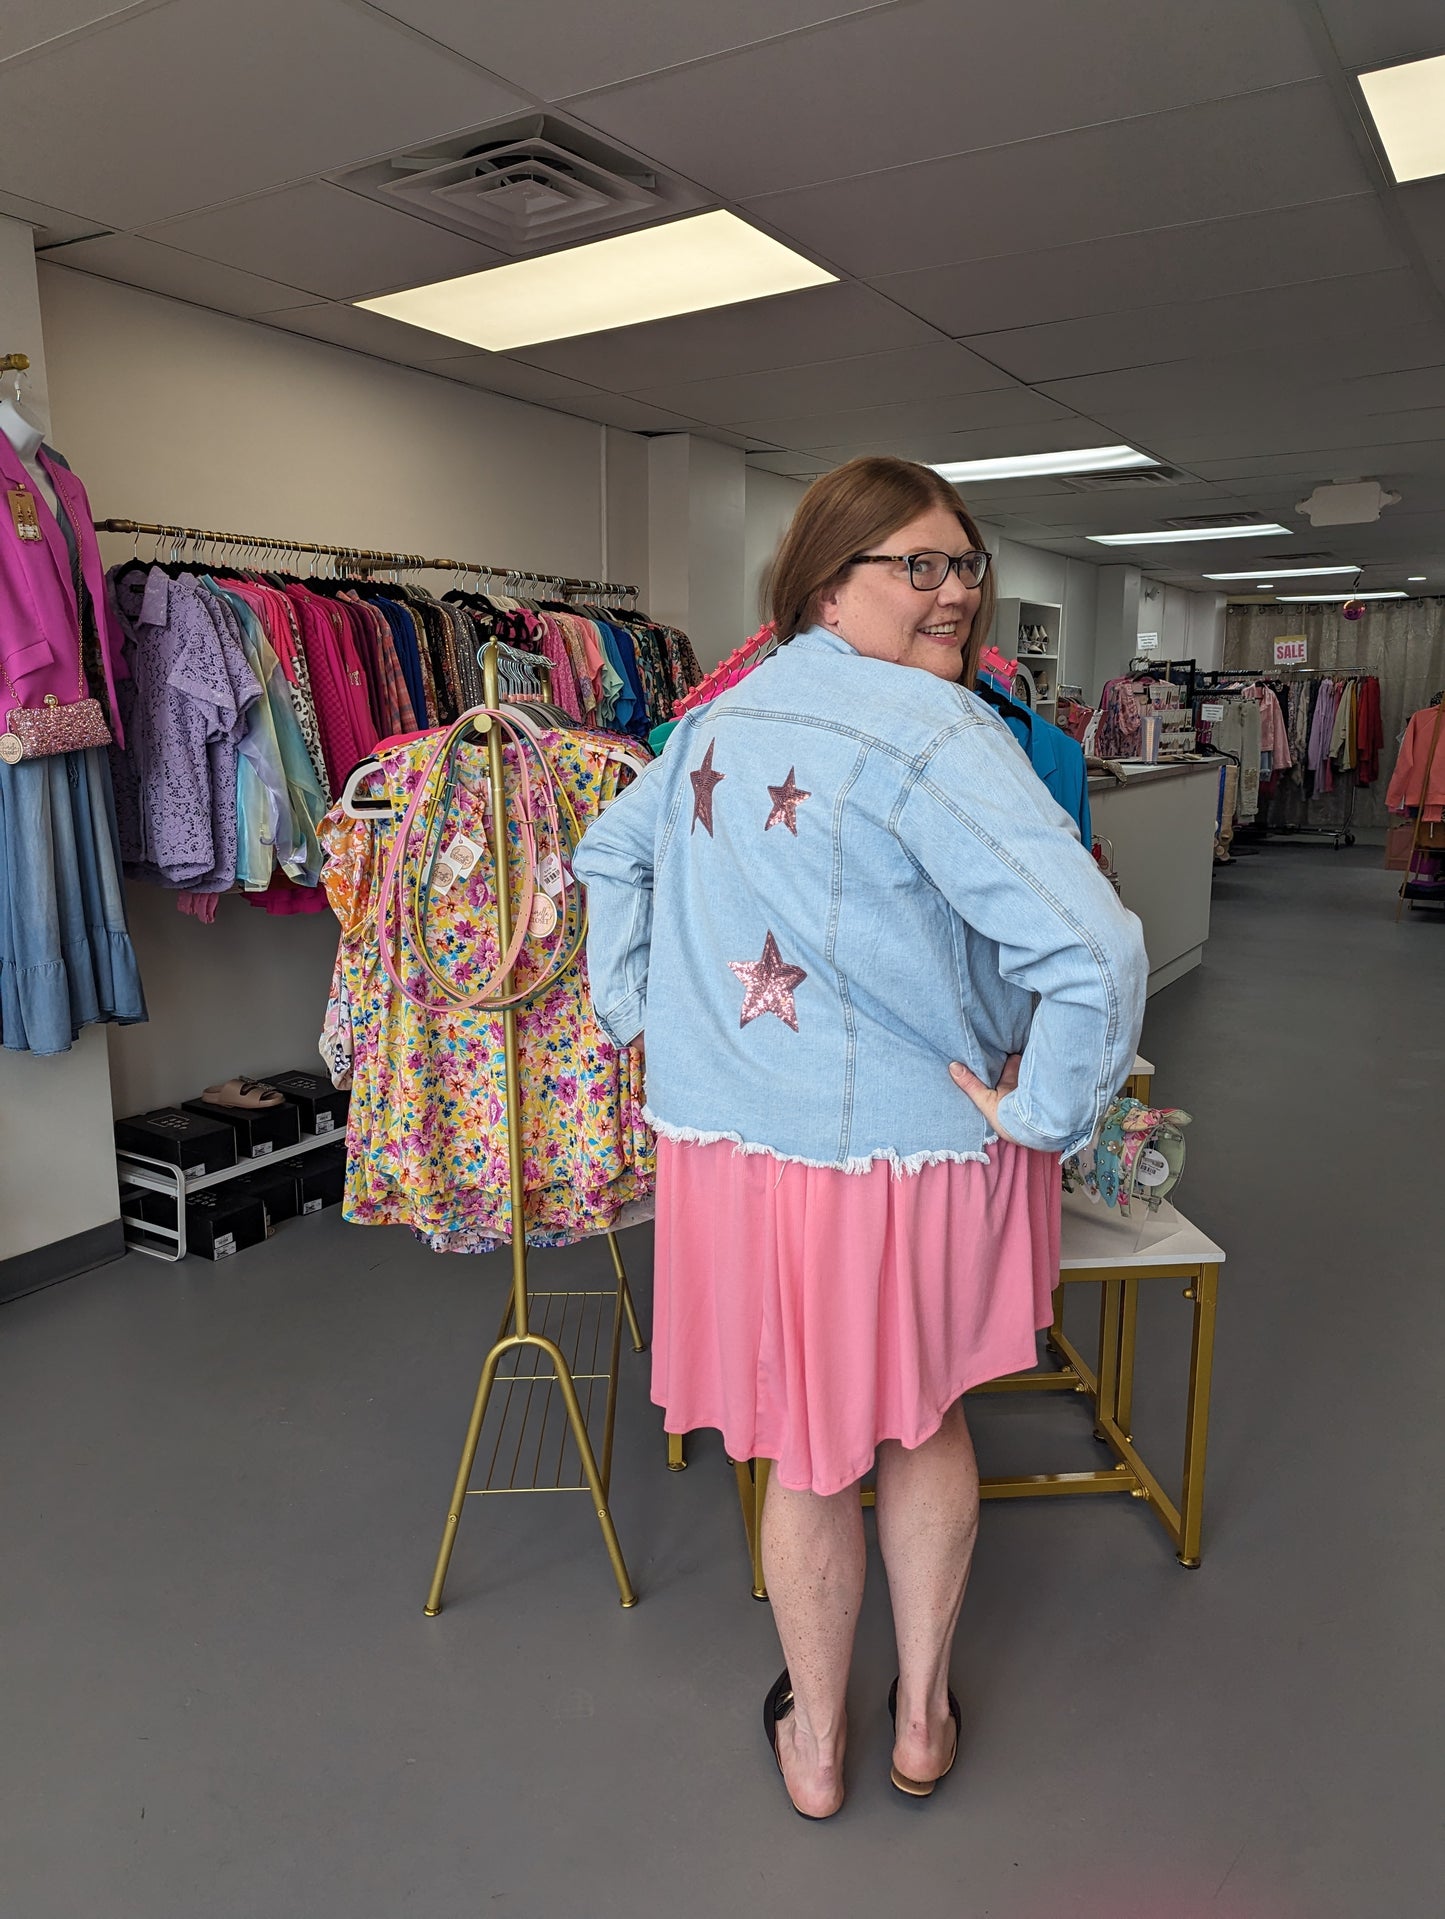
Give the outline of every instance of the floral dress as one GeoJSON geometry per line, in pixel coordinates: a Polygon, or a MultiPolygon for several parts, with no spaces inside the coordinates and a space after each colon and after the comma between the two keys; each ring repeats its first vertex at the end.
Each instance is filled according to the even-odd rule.
{"type": "MultiPolygon", "coordinates": [[[[352,1075],[344,1217],[356,1224],[409,1224],[436,1251],[486,1252],[510,1241],[512,1233],[503,1022],[500,1012],[418,1008],[394,987],[382,963],[377,924],[381,880],[396,825],[435,748],[434,734],[387,751],[369,790],[391,796],[393,817],[358,820],[334,810],[321,831],[328,858],[322,881],[343,928],[322,1050],[336,1078],[352,1075]]],[[[643,1118],[642,1062],[638,1048],[618,1049],[602,1033],[592,1008],[584,956],[579,955],[540,1000],[518,1010],[527,1238],[532,1246],[561,1246],[644,1215],[655,1182],[655,1141],[643,1118]]],[[[430,896],[426,931],[434,965],[457,988],[473,987],[492,973],[499,959],[484,747],[459,748],[460,776],[438,844],[446,847],[459,830],[485,851],[468,878],[430,896]]],[[[543,737],[542,752],[585,828],[619,790],[619,767],[598,737],[557,732],[543,737]]],[[[506,748],[513,898],[523,885],[516,748],[506,748]]],[[[397,968],[412,990],[438,997],[405,931],[397,968]]],[[[549,947],[529,937],[516,964],[518,986],[541,976],[549,947]]],[[[411,898],[419,879],[420,845],[403,862],[403,892],[411,898]]]]}

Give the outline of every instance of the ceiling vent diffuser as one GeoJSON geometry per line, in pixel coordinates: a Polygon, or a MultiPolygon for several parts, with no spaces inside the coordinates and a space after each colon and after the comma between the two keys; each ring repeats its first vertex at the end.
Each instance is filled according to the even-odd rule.
{"type": "Polygon", "coordinates": [[[1262,513],[1255,512],[1195,515],[1162,520],[1160,524],[1163,529],[1182,531],[1207,531],[1224,528],[1269,524],[1262,513]]]}
{"type": "Polygon", "coordinates": [[[701,197],[554,115],[538,114],[391,156],[332,177],[337,183],[471,237],[508,256],[523,256],[596,238],[699,206],[701,197]]]}
{"type": "Polygon", "coordinates": [[[1071,491],[1086,493],[1108,492],[1173,487],[1185,483],[1189,476],[1176,469],[1165,467],[1126,470],[1088,475],[1060,476],[1058,484],[1071,491]]]}

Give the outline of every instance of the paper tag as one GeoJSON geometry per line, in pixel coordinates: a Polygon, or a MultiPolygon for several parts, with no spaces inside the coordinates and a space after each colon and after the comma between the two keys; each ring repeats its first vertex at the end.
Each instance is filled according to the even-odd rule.
{"type": "Polygon", "coordinates": [[[1135,1185],[1152,1188],[1163,1183],[1170,1175],[1169,1161],[1156,1149],[1147,1149],[1140,1157],[1135,1170],[1135,1185]]]}
{"type": "Polygon", "coordinates": [[[7,731],[0,735],[0,760],[7,764],[18,764],[23,757],[23,744],[17,735],[7,731]]]}
{"type": "Polygon", "coordinates": [[[315,1114],[314,1132],[318,1135],[329,1133],[335,1129],[335,1115],[328,1111],[315,1114]]]}
{"type": "Polygon", "coordinates": [[[217,1258],[236,1253],[237,1249],[234,1233],[228,1232],[218,1236],[213,1243],[213,1253],[217,1258]]]}
{"type": "Polygon", "coordinates": [[[534,896],[529,923],[529,933],[536,938],[546,938],[556,930],[559,917],[557,909],[545,892],[534,896]]]}
{"type": "Polygon", "coordinates": [[[143,593],[139,617],[141,624],[163,627],[169,622],[169,597],[170,583],[169,576],[158,566],[154,566],[148,575],[143,593]]]}
{"type": "Polygon", "coordinates": [[[270,1155],[274,1149],[274,1142],[268,1141],[260,1143],[253,1144],[250,1156],[254,1158],[270,1155]]]}
{"type": "Polygon", "coordinates": [[[323,1202],[321,1198],[313,1198],[303,1202],[302,1209],[303,1215],[311,1215],[323,1209],[323,1202]]]}
{"type": "Polygon", "coordinates": [[[7,491],[7,498],[16,535],[22,542],[37,542],[43,539],[34,497],[25,487],[18,486],[7,491]]]}
{"type": "Polygon", "coordinates": [[[537,870],[537,881],[545,893],[559,898],[564,890],[564,868],[557,853],[551,853],[541,862],[537,870]]]}
{"type": "Polygon", "coordinates": [[[1157,650],[1160,643],[1160,637],[1158,632],[1140,632],[1137,637],[1137,650],[1141,652],[1157,650]]]}
{"type": "Polygon", "coordinates": [[[458,833],[448,846],[437,854],[431,881],[433,890],[447,894],[459,881],[466,881],[484,852],[482,846],[464,834],[458,833]]]}
{"type": "Polygon", "coordinates": [[[1217,703],[1207,703],[1201,706],[1201,720],[1206,723],[1213,723],[1221,721],[1225,715],[1225,708],[1223,704],[1217,703]]]}

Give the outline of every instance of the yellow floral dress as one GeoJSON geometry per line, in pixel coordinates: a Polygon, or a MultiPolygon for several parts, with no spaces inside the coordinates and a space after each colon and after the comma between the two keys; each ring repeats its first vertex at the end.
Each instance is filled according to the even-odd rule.
{"type": "MultiPolygon", "coordinates": [[[[382,961],[376,921],[381,880],[397,823],[435,748],[435,734],[387,751],[368,791],[390,796],[393,817],[359,820],[333,810],[320,835],[328,855],[322,881],[342,929],[328,1018],[328,1055],[349,1052],[352,1082],[344,1216],[356,1224],[408,1224],[437,1251],[486,1252],[510,1241],[512,1231],[503,1032],[501,1013],[417,1007],[392,985],[382,961]]],[[[582,955],[537,1002],[518,1009],[527,1235],[530,1245],[565,1245],[644,1214],[655,1182],[655,1141],[644,1121],[641,1051],[616,1048],[599,1030],[582,955]]],[[[434,965],[460,989],[491,975],[499,959],[484,747],[458,748],[460,778],[438,844],[446,847],[459,830],[485,851],[469,876],[445,892],[432,889],[426,931],[434,965]]],[[[597,735],[546,734],[541,748],[585,829],[617,792],[621,770],[597,735]]],[[[523,884],[516,747],[506,748],[513,898],[523,884]]],[[[437,998],[407,935],[402,936],[399,970],[412,990],[437,998]]],[[[529,936],[515,970],[518,987],[541,976],[549,949],[529,936]]],[[[418,884],[420,852],[409,848],[401,876],[408,898],[418,884]]]]}

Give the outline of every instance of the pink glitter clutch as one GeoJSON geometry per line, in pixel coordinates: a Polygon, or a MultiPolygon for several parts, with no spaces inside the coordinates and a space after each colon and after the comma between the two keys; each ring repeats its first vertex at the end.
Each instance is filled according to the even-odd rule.
{"type": "Polygon", "coordinates": [[[112,739],[100,703],[92,697],[63,703],[54,695],[47,695],[40,708],[12,707],[7,715],[7,729],[0,737],[0,759],[9,764],[84,748],[108,745],[112,739]]]}

